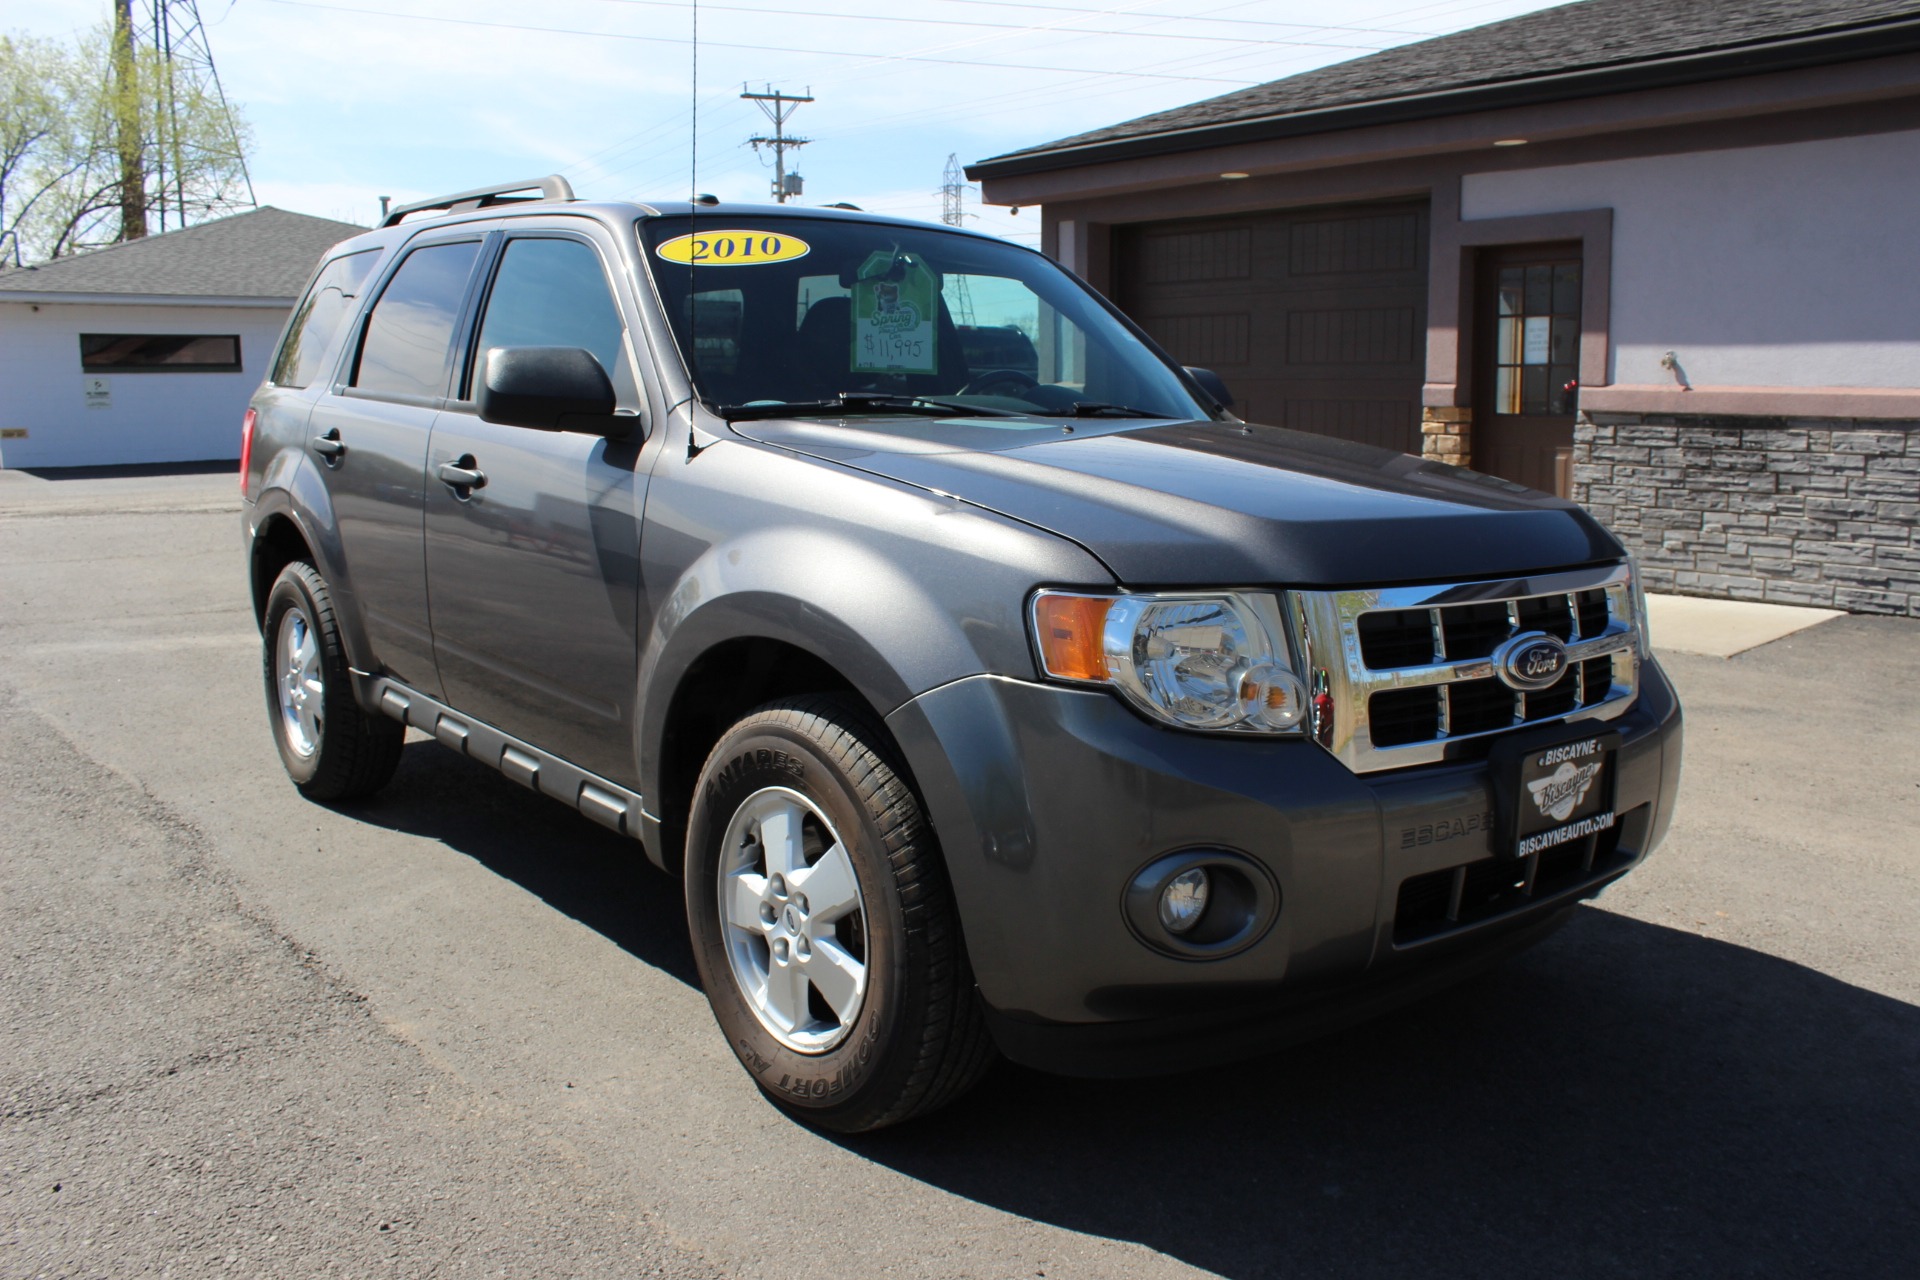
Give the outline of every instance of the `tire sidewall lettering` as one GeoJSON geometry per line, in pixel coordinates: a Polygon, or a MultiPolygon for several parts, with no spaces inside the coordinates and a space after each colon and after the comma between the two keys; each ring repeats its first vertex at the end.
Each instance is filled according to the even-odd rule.
{"type": "MultiPolygon", "coordinates": [[[[802,1107],[833,1107],[849,1100],[881,1065],[897,980],[881,958],[890,950],[899,923],[889,921],[891,886],[872,883],[872,872],[857,855],[853,862],[868,904],[870,985],[852,1035],[833,1050],[815,1057],[790,1050],[765,1035],[734,981],[721,941],[711,934],[696,932],[696,950],[706,985],[736,1057],[765,1090],[802,1107]]],[[[785,736],[770,725],[740,742],[723,764],[709,767],[689,833],[688,897],[690,922],[711,911],[719,858],[717,845],[735,808],[756,790],[775,785],[801,792],[830,816],[845,838],[869,847],[878,836],[858,802],[841,792],[847,784],[805,744],[780,741],[785,736]]]]}

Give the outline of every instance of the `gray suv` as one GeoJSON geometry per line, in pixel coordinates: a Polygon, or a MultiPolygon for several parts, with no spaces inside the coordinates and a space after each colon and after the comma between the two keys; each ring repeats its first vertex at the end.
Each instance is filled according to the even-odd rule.
{"type": "Polygon", "coordinates": [[[1165,1071],[1272,1049],[1438,987],[1538,938],[1652,851],[1669,825],[1680,766],[1681,710],[1648,645],[1634,569],[1616,541],[1575,505],[1469,471],[1233,417],[1218,378],[1176,365],[1117,310],[1044,256],[986,236],[840,210],[581,202],[556,177],[402,208],[322,261],[246,418],[244,526],[274,740],[296,786],[316,801],[366,795],[390,780],[408,725],[636,841],[682,882],[698,971],[727,1042],[767,1096],[806,1122],[850,1132],[894,1123],[952,1100],[1001,1055],[1049,1070],[1105,1076],[1165,1071]]]}

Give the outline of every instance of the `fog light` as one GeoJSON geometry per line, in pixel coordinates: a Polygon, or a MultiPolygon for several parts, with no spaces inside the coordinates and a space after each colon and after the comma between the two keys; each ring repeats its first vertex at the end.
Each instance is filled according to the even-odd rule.
{"type": "Polygon", "coordinates": [[[1198,923],[1205,911],[1209,897],[1210,885],[1208,873],[1204,868],[1194,867],[1182,872],[1167,883],[1161,893],[1158,908],[1160,922],[1169,932],[1177,935],[1186,933],[1198,923]]]}

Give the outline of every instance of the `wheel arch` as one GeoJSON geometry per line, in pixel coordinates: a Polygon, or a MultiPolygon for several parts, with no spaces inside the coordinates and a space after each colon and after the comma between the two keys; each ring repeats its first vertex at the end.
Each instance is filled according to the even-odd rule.
{"type": "Polygon", "coordinates": [[[256,626],[264,622],[267,597],[276,578],[288,563],[298,559],[313,564],[328,584],[336,606],[341,637],[352,668],[370,671],[370,646],[359,614],[356,595],[341,552],[339,536],[326,486],[298,450],[282,449],[275,454],[264,475],[258,500],[247,517],[250,589],[256,626]]]}
{"type": "Polygon", "coordinates": [[[648,817],[646,839],[649,856],[668,872],[678,875],[683,857],[686,821],[699,772],[721,735],[748,712],[775,699],[818,693],[844,694],[865,709],[886,750],[912,785],[904,753],[885,725],[884,715],[912,695],[903,678],[862,635],[817,607],[761,592],[745,592],[714,599],[685,617],[643,676],[637,747],[640,779],[648,817]]]}

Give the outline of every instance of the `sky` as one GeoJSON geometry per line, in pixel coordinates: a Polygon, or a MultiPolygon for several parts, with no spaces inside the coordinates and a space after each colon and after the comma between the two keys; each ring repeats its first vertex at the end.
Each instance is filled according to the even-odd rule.
{"type": "MultiPolygon", "coordinates": [[[[382,194],[399,203],[495,182],[562,172],[583,198],[683,201],[691,189],[752,203],[769,200],[772,156],[746,142],[770,124],[742,89],[812,95],[787,126],[810,143],[789,158],[805,179],[803,205],[847,201],[868,210],[938,221],[947,157],[968,163],[1398,45],[1547,7],[1537,0],[715,0],[338,0],[198,0],[224,91],[253,127],[252,183],[261,204],[367,224],[377,219],[382,194]]],[[[0,0],[0,31],[63,38],[107,21],[111,0],[0,0]]],[[[962,197],[970,226],[1037,245],[1040,211],[986,207],[972,188],[962,197]]]]}

